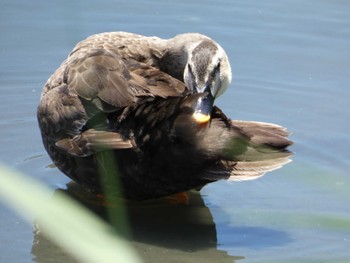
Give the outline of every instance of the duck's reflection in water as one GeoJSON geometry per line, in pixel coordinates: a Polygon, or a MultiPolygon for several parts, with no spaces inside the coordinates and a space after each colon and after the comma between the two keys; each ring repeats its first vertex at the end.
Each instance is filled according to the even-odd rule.
{"type": "MultiPolygon", "coordinates": [[[[145,262],[233,262],[244,257],[236,257],[228,255],[225,251],[218,250],[217,245],[216,230],[214,221],[209,209],[205,205],[199,192],[194,191],[189,193],[187,204],[181,203],[169,203],[169,199],[164,199],[155,201],[137,202],[124,202],[128,216],[128,222],[131,230],[130,239],[131,243],[136,249],[138,253],[145,262]]],[[[78,262],[46,238],[40,229],[40,226],[36,225],[34,233],[34,238],[32,252],[37,262],[78,262]]],[[[101,200],[90,194],[85,191],[75,183],[69,183],[67,190],[56,190],[67,194],[107,221],[107,210],[109,206],[101,205],[101,200]]]]}

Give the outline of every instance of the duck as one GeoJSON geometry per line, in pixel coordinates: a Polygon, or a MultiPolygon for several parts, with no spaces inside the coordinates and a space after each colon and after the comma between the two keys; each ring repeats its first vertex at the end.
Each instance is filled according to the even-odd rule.
{"type": "Polygon", "coordinates": [[[225,92],[231,83],[232,77],[231,68],[227,54],[219,44],[209,37],[198,33],[184,33],[168,39],[146,36],[125,32],[108,32],[93,35],[78,43],[54,73],[50,76],[43,89],[37,111],[37,116],[42,139],[45,149],[57,168],[82,187],[96,194],[121,196],[131,200],[143,200],[159,198],[195,189],[200,189],[207,184],[221,180],[239,181],[257,178],[288,163],[292,154],[287,148],[293,143],[288,139],[289,133],[284,127],[274,124],[260,122],[231,120],[215,105],[215,100],[225,92]]]}

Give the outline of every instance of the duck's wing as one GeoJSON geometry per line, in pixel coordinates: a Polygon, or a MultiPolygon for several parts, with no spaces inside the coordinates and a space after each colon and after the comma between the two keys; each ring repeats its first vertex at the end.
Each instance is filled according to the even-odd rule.
{"type": "Polygon", "coordinates": [[[132,148],[133,146],[132,142],[123,138],[120,134],[113,132],[105,131],[101,131],[93,129],[90,129],[78,135],[77,135],[72,138],[68,138],[62,139],[56,142],[56,146],[60,149],[71,155],[76,156],[82,157],[89,156],[100,150],[113,149],[123,149],[132,148]]]}
{"type": "Polygon", "coordinates": [[[184,84],[165,73],[155,68],[131,59],[126,59],[119,56],[110,51],[102,49],[92,50],[85,52],[83,58],[78,55],[76,59],[72,60],[65,73],[65,78],[70,89],[76,91],[78,96],[83,99],[90,102],[97,107],[100,111],[107,112],[133,105],[140,102],[142,98],[149,98],[160,97],[165,98],[175,96],[181,96],[185,89],[184,84]]]}
{"type": "Polygon", "coordinates": [[[246,151],[239,156],[237,156],[237,161],[234,165],[229,179],[234,181],[249,180],[255,179],[262,176],[266,173],[280,168],[291,161],[292,152],[286,149],[293,144],[292,141],[288,139],[289,133],[286,128],[275,124],[261,122],[247,121],[236,121],[232,121],[233,126],[240,128],[250,139],[251,144],[246,149],[246,151]]]}
{"type": "Polygon", "coordinates": [[[241,129],[251,140],[254,144],[259,145],[263,145],[271,148],[278,149],[284,149],[291,145],[292,145],[292,141],[288,139],[289,133],[286,128],[279,125],[268,123],[262,122],[233,120],[232,125],[241,129]]]}
{"type": "Polygon", "coordinates": [[[124,149],[133,147],[133,142],[109,128],[107,115],[121,111],[125,108],[156,98],[179,97],[186,91],[183,83],[160,71],[150,66],[131,60],[124,59],[110,51],[93,49],[83,54],[76,53],[73,57],[63,64],[65,70],[58,70],[56,74],[63,74],[61,78],[53,76],[52,80],[62,79],[61,83],[47,89],[41,100],[38,110],[39,123],[45,137],[49,137],[58,149],[74,156],[88,156],[101,149],[124,149]]]}
{"type": "Polygon", "coordinates": [[[286,152],[281,155],[267,158],[263,160],[257,161],[239,161],[233,164],[228,163],[227,165],[232,167],[230,175],[228,179],[232,181],[236,181],[251,180],[256,179],[264,175],[269,172],[276,170],[292,161],[290,158],[292,154],[291,152],[286,152]]]}
{"type": "Polygon", "coordinates": [[[218,169],[209,169],[206,178],[211,179],[249,180],[254,179],[263,175],[267,172],[275,170],[288,163],[292,154],[287,148],[292,145],[292,141],[288,139],[289,132],[284,127],[277,125],[263,122],[245,121],[232,121],[226,117],[222,111],[215,107],[211,126],[203,137],[202,142],[206,150],[214,156],[220,156],[221,162],[218,169]]]}

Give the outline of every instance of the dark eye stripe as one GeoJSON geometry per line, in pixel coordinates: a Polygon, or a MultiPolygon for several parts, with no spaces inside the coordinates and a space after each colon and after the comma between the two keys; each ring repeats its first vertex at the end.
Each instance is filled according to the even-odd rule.
{"type": "Polygon", "coordinates": [[[187,88],[195,90],[196,84],[195,76],[194,75],[191,67],[189,63],[188,66],[188,73],[190,74],[188,74],[190,78],[191,86],[192,87],[187,87],[187,88]]]}
{"type": "Polygon", "coordinates": [[[189,63],[188,65],[188,69],[190,74],[193,75],[193,72],[191,67],[189,63]]]}
{"type": "Polygon", "coordinates": [[[215,76],[220,72],[220,61],[214,68],[211,73],[209,77],[210,78],[212,79],[216,77],[215,76]]]}

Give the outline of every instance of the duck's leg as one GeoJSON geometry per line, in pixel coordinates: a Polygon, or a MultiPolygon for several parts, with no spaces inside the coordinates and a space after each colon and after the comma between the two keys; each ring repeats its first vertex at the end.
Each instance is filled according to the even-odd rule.
{"type": "Polygon", "coordinates": [[[164,197],[165,202],[171,204],[189,204],[190,199],[189,194],[188,192],[181,192],[168,196],[164,197]]]}

